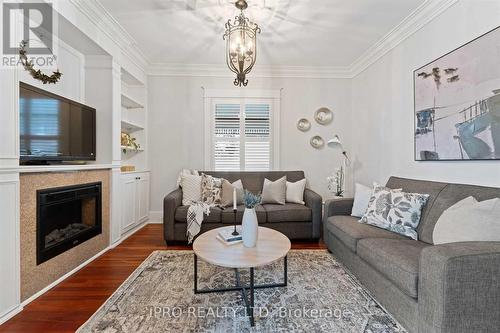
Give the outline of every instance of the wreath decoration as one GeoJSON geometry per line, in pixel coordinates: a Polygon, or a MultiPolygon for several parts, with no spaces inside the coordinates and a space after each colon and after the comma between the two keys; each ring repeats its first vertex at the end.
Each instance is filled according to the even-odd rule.
{"type": "Polygon", "coordinates": [[[60,79],[62,75],[58,68],[53,74],[49,76],[44,73],[39,69],[35,69],[32,61],[28,60],[27,55],[26,47],[28,43],[27,41],[23,40],[20,44],[19,54],[21,62],[25,70],[29,72],[34,79],[41,81],[45,84],[50,83],[48,84],[53,84],[57,83],[60,79]]]}

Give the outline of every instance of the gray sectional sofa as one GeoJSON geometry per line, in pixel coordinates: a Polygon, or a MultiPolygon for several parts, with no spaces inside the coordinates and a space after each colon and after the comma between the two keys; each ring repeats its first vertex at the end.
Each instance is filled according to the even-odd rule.
{"type": "MultiPolygon", "coordinates": [[[[259,224],[279,231],[292,239],[319,239],[321,231],[322,207],[322,198],[312,190],[306,189],[304,193],[305,205],[290,203],[284,205],[268,204],[257,206],[256,211],[259,224]]],[[[167,242],[172,241],[186,241],[187,217],[188,206],[182,206],[182,189],[178,188],[164,198],[164,238],[167,242]]],[[[265,178],[274,181],[286,175],[288,181],[295,182],[304,178],[304,171],[280,171],[258,172],[222,172],[202,171],[203,173],[217,177],[224,178],[231,182],[241,179],[244,187],[255,194],[261,192],[263,184],[265,178]]],[[[212,209],[210,214],[203,220],[201,233],[211,229],[233,224],[234,216],[232,206],[225,209],[217,208],[212,209]]],[[[241,224],[244,206],[240,204],[237,211],[236,221],[241,224]]]]}
{"type": "Polygon", "coordinates": [[[432,235],[434,226],[443,211],[459,201],[471,195],[480,201],[500,197],[500,189],[476,186],[414,180],[391,177],[386,186],[392,188],[401,188],[405,191],[431,194],[423,213],[421,222],[418,228],[419,241],[415,241],[385,230],[359,223],[357,218],[350,216],[353,200],[347,199],[326,201],[323,221],[324,239],[329,249],[339,261],[346,265],[371,292],[378,302],[383,306],[410,332],[428,333],[439,332],[455,333],[466,332],[500,332],[500,242],[469,242],[433,245],[432,235]]]}

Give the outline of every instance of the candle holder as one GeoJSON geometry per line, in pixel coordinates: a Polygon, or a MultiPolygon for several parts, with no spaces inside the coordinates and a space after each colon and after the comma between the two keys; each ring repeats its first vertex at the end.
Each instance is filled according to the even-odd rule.
{"type": "Polygon", "coordinates": [[[237,223],[236,221],[237,209],[233,209],[233,215],[234,227],[234,231],[232,233],[233,236],[238,236],[239,234],[239,232],[237,230],[237,223]]]}

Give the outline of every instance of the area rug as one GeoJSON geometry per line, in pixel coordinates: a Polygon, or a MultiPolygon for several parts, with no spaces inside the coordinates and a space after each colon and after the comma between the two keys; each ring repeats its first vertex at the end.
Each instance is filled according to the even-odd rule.
{"type": "MultiPolygon", "coordinates": [[[[78,333],[159,332],[304,332],[401,333],[406,332],[390,315],[381,308],[353,276],[325,250],[291,250],[288,257],[288,287],[257,289],[255,293],[255,304],[256,326],[251,328],[240,292],[193,294],[193,251],[157,251],[152,253],[89,320],[79,328],[78,333]]],[[[234,270],[217,267],[198,260],[199,288],[227,287],[235,283],[234,270]]],[[[283,263],[281,261],[255,270],[255,283],[279,283],[283,278],[283,263]]],[[[248,272],[242,271],[243,281],[248,281],[248,272]]]]}

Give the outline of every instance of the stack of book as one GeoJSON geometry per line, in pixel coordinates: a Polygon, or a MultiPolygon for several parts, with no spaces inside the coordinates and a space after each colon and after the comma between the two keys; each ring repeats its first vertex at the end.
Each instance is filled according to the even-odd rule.
{"type": "Polygon", "coordinates": [[[232,245],[237,244],[242,242],[241,229],[242,228],[237,228],[238,235],[234,235],[232,234],[234,231],[234,227],[229,227],[231,228],[226,228],[218,232],[217,239],[226,245],[232,245]]]}

